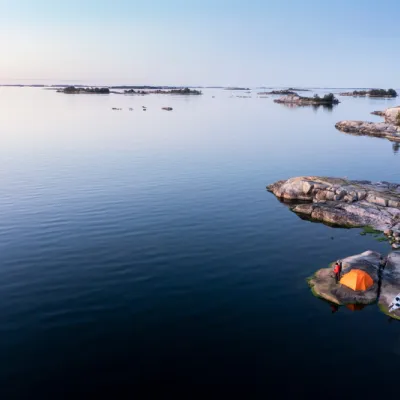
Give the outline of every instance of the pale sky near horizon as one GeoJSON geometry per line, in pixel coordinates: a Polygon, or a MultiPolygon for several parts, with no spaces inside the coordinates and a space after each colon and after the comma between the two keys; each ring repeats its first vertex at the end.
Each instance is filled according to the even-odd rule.
{"type": "Polygon", "coordinates": [[[317,0],[185,0],[0,0],[0,47],[1,51],[0,83],[54,83],[62,81],[103,84],[128,84],[285,86],[362,87],[400,88],[399,66],[400,62],[399,40],[400,0],[337,0],[333,1],[317,0]]]}

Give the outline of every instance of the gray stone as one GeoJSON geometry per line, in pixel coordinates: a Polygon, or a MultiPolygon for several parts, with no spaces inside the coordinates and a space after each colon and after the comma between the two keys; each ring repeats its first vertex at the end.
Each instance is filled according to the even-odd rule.
{"type": "Polygon", "coordinates": [[[357,196],[358,200],[362,200],[366,198],[367,194],[367,192],[362,191],[358,191],[360,192],[357,192],[357,196]]]}
{"type": "Polygon", "coordinates": [[[342,259],[343,268],[342,275],[353,269],[360,269],[368,273],[374,281],[374,285],[366,291],[355,291],[343,285],[335,283],[332,266],[318,270],[309,280],[309,284],[314,294],[331,302],[339,305],[354,304],[372,304],[378,301],[378,305],[381,311],[395,319],[400,319],[400,309],[390,313],[388,312],[389,306],[393,300],[400,292],[400,252],[392,252],[384,259],[381,254],[373,251],[367,251],[363,253],[342,259]]]}
{"type": "Polygon", "coordinates": [[[391,199],[388,201],[388,205],[389,207],[400,208],[400,203],[397,201],[391,199]]]}
{"type": "Polygon", "coordinates": [[[385,111],[376,111],[372,113],[375,115],[379,115],[385,117],[385,122],[380,122],[376,123],[372,122],[356,121],[351,121],[347,120],[336,123],[335,127],[339,130],[346,133],[357,135],[364,135],[385,138],[396,142],[400,141],[400,126],[397,125],[397,118],[400,112],[400,106],[386,109],[385,111]]]}
{"type": "Polygon", "coordinates": [[[346,195],[347,194],[346,190],[343,189],[339,187],[340,188],[336,189],[336,193],[340,198],[346,195]]]}
{"type": "Polygon", "coordinates": [[[268,190],[272,192],[279,198],[293,202],[298,201],[305,201],[309,202],[309,207],[292,205],[292,210],[300,214],[305,214],[319,221],[349,227],[371,226],[382,231],[391,229],[400,233],[400,185],[386,182],[373,183],[369,181],[351,181],[341,178],[306,176],[279,181],[268,186],[268,190]],[[308,188],[313,187],[309,194],[304,194],[304,187],[308,188]],[[366,197],[357,195],[364,192],[366,197]],[[389,208],[389,198],[391,202],[389,208]],[[397,203],[399,206],[394,208],[397,203]]]}
{"type": "Polygon", "coordinates": [[[330,201],[334,200],[335,196],[335,194],[331,191],[327,191],[325,196],[326,198],[326,200],[330,201]]]}
{"type": "Polygon", "coordinates": [[[317,190],[315,197],[318,201],[322,200],[326,200],[326,193],[325,191],[319,190],[318,192],[317,190]]]}
{"type": "Polygon", "coordinates": [[[371,251],[366,251],[364,253],[342,259],[342,276],[354,269],[359,269],[365,271],[370,275],[374,282],[373,286],[365,291],[355,291],[341,284],[336,284],[333,273],[333,267],[319,269],[309,281],[309,284],[315,294],[320,297],[339,305],[352,304],[371,304],[376,302],[378,294],[379,270],[379,265],[381,258],[381,254],[371,251]]]}
{"type": "Polygon", "coordinates": [[[374,203],[378,205],[382,205],[380,206],[387,207],[388,205],[388,200],[384,198],[380,197],[375,197],[374,203]]]}
{"type": "Polygon", "coordinates": [[[304,182],[303,185],[303,190],[304,194],[309,194],[312,190],[314,186],[312,183],[308,182],[304,182]]]}
{"type": "Polygon", "coordinates": [[[391,313],[388,312],[389,304],[393,301],[394,297],[400,293],[400,252],[395,251],[389,254],[387,258],[387,262],[385,267],[382,273],[382,278],[381,291],[379,299],[379,306],[382,311],[396,319],[400,319],[400,309],[395,311],[391,313]]]}

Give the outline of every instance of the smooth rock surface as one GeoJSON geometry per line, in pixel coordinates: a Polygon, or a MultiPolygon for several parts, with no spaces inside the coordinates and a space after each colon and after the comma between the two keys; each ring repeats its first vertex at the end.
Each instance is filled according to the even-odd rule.
{"type": "Polygon", "coordinates": [[[346,227],[355,227],[370,226],[383,232],[391,230],[393,234],[400,234],[400,185],[386,182],[352,181],[345,179],[328,177],[302,176],[279,181],[270,185],[266,188],[280,199],[291,202],[290,207],[293,211],[315,220],[346,227]]]}
{"type": "Polygon", "coordinates": [[[312,289],[314,294],[331,302],[339,305],[354,304],[370,304],[376,302],[378,298],[379,276],[379,266],[381,258],[381,254],[373,251],[367,251],[361,254],[345,258],[342,261],[343,268],[342,275],[347,273],[354,269],[359,269],[369,273],[375,284],[365,291],[355,291],[339,283],[336,285],[332,267],[320,269],[309,281],[309,284],[312,289]]]}
{"type": "Polygon", "coordinates": [[[342,132],[358,135],[363,135],[386,138],[392,141],[400,141],[400,127],[397,118],[400,112],[400,106],[398,107],[393,107],[389,108],[384,111],[375,111],[370,114],[384,117],[385,122],[377,122],[355,121],[347,120],[341,121],[335,124],[335,127],[342,132]]]}
{"type": "Polygon", "coordinates": [[[374,281],[374,285],[366,291],[355,291],[343,285],[335,283],[332,266],[318,270],[309,281],[310,287],[315,295],[338,305],[355,304],[371,304],[377,302],[381,311],[395,319],[400,319],[400,309],[393,312],[389,313],[388,309],[395,296],[400,293],[400,252],[392,252],[385,258],[379,253],[372,251],[367,251],[363,253],[342,259],[343,267],[342,275],[354,269],[360,269],[368,273],[374,281]]]}
{"type": "Polygon", "coordinates": [[[346,121],[341,121],[335,124],[335,127],[339,130],[343,132],[359,135],[371,136],[378,137],[386,138],[393,141],[400,141],[400,127],[390,124],[384,122],[378,123],[370,122],[356,121],[344,120],[346,121]]]}
{"type": "Polygon", "coordinates": [[[379,306],[383,312],[395,318],[400,319],[400,309],[396,310],[391,313],[388,312],[388,308],[394,297],[400,293],[400,252],[394,251],[388,255],[386,265],[382,273],[382,278],[381,291],[379,299],[379,306]]]}
{"type": "Polygon", "coordinates": [[[400,112],[400,106],[395,106],[397,107],[393,107],[389,108],[384,111],[383,112],[385,120],[386,123],[393,124],[395,125],[397,122],[397,117],[400,112]]]}

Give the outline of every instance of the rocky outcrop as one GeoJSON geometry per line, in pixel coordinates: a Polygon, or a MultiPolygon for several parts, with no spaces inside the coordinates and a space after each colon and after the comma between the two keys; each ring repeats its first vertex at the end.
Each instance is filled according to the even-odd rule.
{"type": "Polygon", "coordinates": [[[279,181],[270,185],[266,188],[280,199],[291,203],[290,207],[294,212],[311,219],[339,226],[352,227],[370,226],[383,232],[400,235],[400,185],[386,182],[355,181],[339,178],[306,176],[279,181]]]}
{"type": "Polygon", "coordinates": [[[389,108],[382,112],[386,123],[395,125],[400,123],[399,122],[400,106],[395,106],[397,107],[393,107],[389,108]]]}
{"type": "Polygon", "coordinates": [[[400,252],[392,252],[386,258],[379,253],[372,251],[367,251],[363,253],[342,259],[343,268],[342,275],[347,273],[354,269],[359,269],[365,271],[372,277],[374,284],[367,291],[355,291],[339,283],[335,283],[332,266],[318,270],[309,280],[309,284],[312,290],[315,295],[337,305],[360,304],[372,304],[377,302],[380,309],[386,314],[396,319],[400,319],[400,308],[389,313],[389,306],[393,300],[400,292],[400,252]]]}
{"type": "Polygon", "coordinates": [[[335,127],[342,132],[358,135],[362,135],[385,138],[396,142],[400,141],[400,107],[392,107],[382,111],[375,111],[370,114],[384,117],[385,121],[380,123],[357,121],[351,121],[347,120],[336,123],[335,127]]]}
{"type": "Polygon", "coordinates": [[[382,273],[381,292],[380,290],[379,305],[380,309],[385,313],[394,317],[400,320],[400,309],[396,310],[390,314],[388,310],[389,306],[395,297],[400,293],[400,252],[395,252],[390,253],[387,257],[387,261],[382,273]]]}
{"type": "Polygon", "coordinates": [[[371,251],[366,251],[364,253],[346,258],[342,260],[342,276],[354,269],[359,269],[368,273],[375,283],[367,291],[355,291],[339,283],[336,285],[332,267],[321,269],[316,272],[313,277],[309,280],[309,284],[315,295],[338,305],[355,304],[371,304],[377,301],[378,298],[380,281],[379,270],[381,259],[381,254],[371,251]]]}
{"type": "Polygon", "coordinates": [[[370,113],[373,115],[375,115],[383,117],[385,116],[385,112],[383,111],[374,111],[370,113]]]}
{"type": "Polygon", "coordinates": [[[341,121],[335,124],[335,127],[339,130],[343,132],[353,134],[355,135],[379,137],[388,139],[392,141],[400,141],[400,127],[390,124],[382,122],[380,123],[357,121],[352,121],[344,120],[346,121],[341,121]]]}

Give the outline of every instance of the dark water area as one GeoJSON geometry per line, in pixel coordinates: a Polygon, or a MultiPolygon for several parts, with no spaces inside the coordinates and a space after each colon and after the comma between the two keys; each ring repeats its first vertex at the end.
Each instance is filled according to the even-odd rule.
{"type": "Polygon", "coordinates": [[[293,176],[319,175],[400,182],[398,148],[387,140],[347,135],[336,130],[333,124],[342,119],[382,120],[368,113],[399,104],[393,100],[342,97],[339,105],[330,109],[306,107],[290,108],[274,103],[272,98],[237,98],[238,93],[221,90],[204,90],[204,96],[184,97],[155,95],[145,97],[66,95],[36,88],[1,88],[0,142],[1,182],[0,211],[0,393],[2,398],[63,398],[83,393],[95,397],[109,390],[114,393],[146,387],[149,392],[164,385],[173,388],[208,386],[232,395],[242,386],[249,394],[264,395],[279,389],[279,396],[320,393],[325,398],[366,394],[377,396],[392,393],[397,383],[395,373],[400,357],[400,324],[381,313],[375,305],[355,312],[343,307],[333,314],[329,304],[312,296],[305,278],[331,262],[369,249],[387,253],[391,246],[352,230],[334,228],[302,220],[265,190],[266,184],[293,176]],[[172,112],[161,111],[164,106],[174,107],[172,112]]]}

